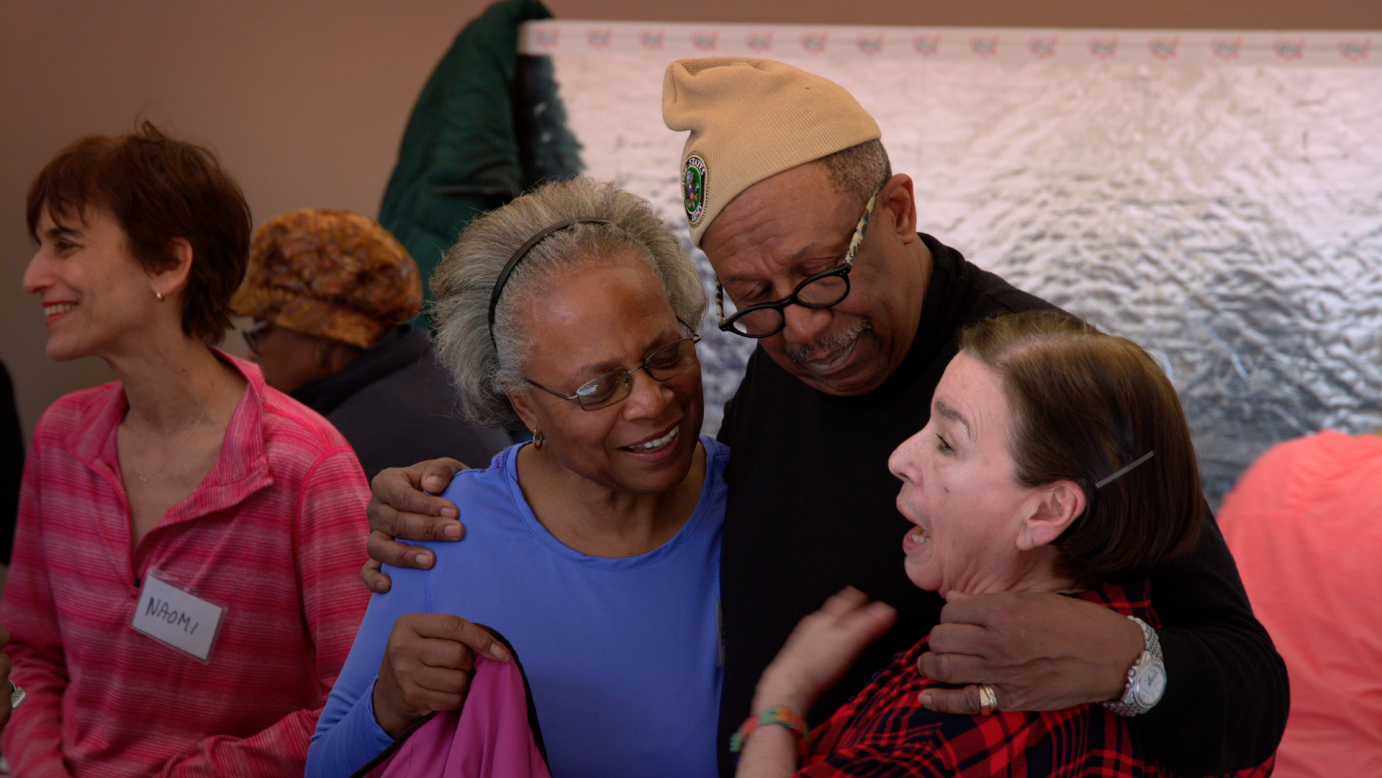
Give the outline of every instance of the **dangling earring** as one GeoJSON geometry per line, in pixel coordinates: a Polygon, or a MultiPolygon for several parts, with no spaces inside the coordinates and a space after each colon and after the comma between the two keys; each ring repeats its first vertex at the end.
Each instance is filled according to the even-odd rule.
{"type": "Polygon", "coordinates": [[[533,440],[534,450],[541,450],[545,441],[545,437],[541,431],[536,428],[533,432],[533,440]]]}
{"type": "Polygon", "coordinates": [[[162,302],[166,299],[163,293],[155,291],[155,296],[159,302],[162,302]]]}

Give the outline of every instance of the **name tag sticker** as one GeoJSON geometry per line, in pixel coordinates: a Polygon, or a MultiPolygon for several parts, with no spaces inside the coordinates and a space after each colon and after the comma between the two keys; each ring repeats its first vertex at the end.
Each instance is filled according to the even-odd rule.
{"type": "Polygon", "coordinates": [[[157,577],[157,571],[151,571],[146,576],[131,626],[136,630],[207,664],[225,608],[202,599],[157,577]]]}

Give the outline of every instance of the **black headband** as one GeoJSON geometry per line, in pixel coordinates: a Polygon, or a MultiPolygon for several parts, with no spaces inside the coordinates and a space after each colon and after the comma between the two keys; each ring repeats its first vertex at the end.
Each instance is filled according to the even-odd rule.
{"type": "Polygon", "coordinates": [[[488,312],[488,324],[492,342],[497,304],[504,288],[516,267],[532,248],[554,233],[577,224],[613,224],[605,219],[578,217],[556,223],[538,232],[517,249],[508,261],[499,275],[491,295],[488,312]]]}

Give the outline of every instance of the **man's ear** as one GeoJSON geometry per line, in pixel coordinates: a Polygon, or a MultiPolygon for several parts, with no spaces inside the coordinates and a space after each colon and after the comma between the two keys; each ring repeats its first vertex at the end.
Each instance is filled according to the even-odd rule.
{"type": "Polygon", "coordinates": [[[1028,551],[1053,543],[1078,518],[1084,513],[1087,506],[1087,498],[1082,488],[1072,480],[1063,479],[1036,490],[1034,495],[1035,501],[1029,516],[1025,519],[1017,540],[1019,550],[1028,551]]]}
{"type": "Polygon", "coordinates": [[[912,179],[904,174],[895,174],[881,189],[876,207],[884,208],[892,214],[894,232],[910,241],[916,239],[917,211],[912,179]]]}
{"type": "Polygon", "coordinates": [[[154,292],[166,297],[172,296],[182,291],[186,286],[189,278],[194,257],[193,249],[188,240],[181,237],[170,239],[167,249],[167,256],[174,258],[177,262],[172,266],[156,273],[150,273],[151,284],[154,292]]]}

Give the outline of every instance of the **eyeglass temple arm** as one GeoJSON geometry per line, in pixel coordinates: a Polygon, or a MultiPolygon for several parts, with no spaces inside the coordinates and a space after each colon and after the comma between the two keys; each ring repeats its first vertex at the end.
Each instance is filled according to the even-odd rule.
{"type": "MultiPolygon", "coordinates": [[[[873,191],[867,202],[864,210],[857,223],[845,256],[843,265],[852,267],[854,260],[863,241],[882,186],[882,184],[873,191]]],[[[727,322],[724,312],[724,292],[722,284],[717,277],[716,284],[716,298],[718,323],[722,328],[727,322]]]]}

